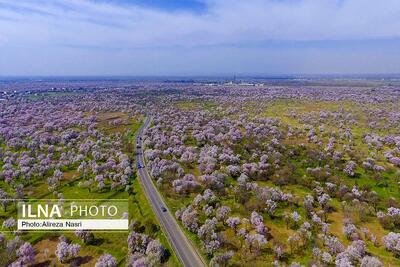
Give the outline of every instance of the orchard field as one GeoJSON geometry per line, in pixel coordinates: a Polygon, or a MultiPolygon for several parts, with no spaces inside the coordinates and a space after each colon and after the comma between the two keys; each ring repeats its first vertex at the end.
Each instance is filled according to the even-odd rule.
{"type": "Polygon", "coordinates": [[[52,90],[51,92],[41,92],[9,97],[0,103],[0,223],[2,227],[0,235],[0,266],[132,266],[136,262],[148,262],[155,265],[176,266],[178,262],[170,248],[138,184],[133,161],[135,148],[134,137],[144,117],[138,104],[132,99],[112,90],[100,93],[80,92],[60,92],[52,90]],[[16,202],[11,199],[55,199],[60,201],[71,199],[129,199],[130,232],[79,231],[73,232],[25,232],[16,230],[16,202]],[[139,241],[142,247],[136,246],[139,241]]]}
{"type": "Polygon", "coordinates": [[[64,83],[49,91],[54,84],[40,83],[31,85],[30,93],[8,94],[0,104],[0,223],[5,231],[0,237],[1,265],[38,264],[64,266],[178,266],[179,262],[158,224],[137,179],[134,160],[134,135],[148,113],[152,121],[143,138],[146,168],[184,231],[196,245],[210,266],[360,266],[365,267],[400,266],[400,87],[378,82],[364,85],[345,83],[270,85],[140,82],[64,83]],[[10,199],[53,198],[57,199],[86,198],[96,199],[128,198],[130,205],[130,232],[114,234],[83,231],[72,233],[26,233],[15,230],[15,204],[10,199]]]}

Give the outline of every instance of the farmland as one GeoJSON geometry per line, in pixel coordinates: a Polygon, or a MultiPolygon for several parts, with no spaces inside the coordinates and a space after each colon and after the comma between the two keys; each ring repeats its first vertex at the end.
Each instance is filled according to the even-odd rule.
{"type": "Polygon", "coordinates": [[[110,93],[100,95],[76,93],[51,92],[40,96],[29,95],[4,101],[1,108],[0,168],[1,172],[0,191],[2,208],[0,218],[2,226],[1,243],[1,266],[22,263],[24,267],[28,261],[45,266],[55,265],[66,266],[93,266],[103,260],[120,267],[128,263],[131,249],[128,245],[128,234],[137,232],[157,249],[161,249],[160,259],[154,256],[154,261],[160,260],[166,266],[177,266],[177,260],[173,254],[152,213],[138,184],[133,162],[132,163],[135,148],[134,137],[144,117],[139,108],[134,102],[115,98],[108,100],[110,93]],[[16,202],[9,199],[53,199],[61,201],[71,199],[127,199],[129,203],[129,214],[134,215],[131,219],[130,232],[54,232],[34,231],[30,232],[16,231],[16,202]],[[63,257],[61,251],[64,244],[75,245],[76,250],[63,257]],[[25,252],[18,252],[20,247],[26,244],[25,252]]]}
{"type": "Polygon", "coordinates": [[[361,85],[342,82],[338,85],[333,81],[311,85],[293,83],[252,86],[240,84],[173,83],[131,81],[122,83],[112,82],[62,84],[58,90],[56,84],[33,83],[28,93],[8,94],[0,104],[0,221],[4,231],[0,238],[1,266],[26,261],[48,265],[66,266],[70,265],[91,266],[107,261],[117,266],[179,266],[179,261],[156,219],[138,180],[134,161],[136,132],[148,114],[152,122],[144,133],[143,139],[146,168],[186,235],[191,239],[210,266],[400,266],[400,186],[400,88],[377,81],[361,85]],[[129,199],[130,231],[121,233],[33,232],[16,231],[16,204],[8,199],[129,199]],[[63,248],[71,253],[63,258],[59,253],[63,248]]]}

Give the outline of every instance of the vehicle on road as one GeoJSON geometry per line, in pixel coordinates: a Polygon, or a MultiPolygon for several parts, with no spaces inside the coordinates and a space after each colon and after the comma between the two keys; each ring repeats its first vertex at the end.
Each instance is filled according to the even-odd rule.
{"type": "MultiPolygon", "coordinates": [[[[205,267],[207,266],[201,256],[192,245],[180,228],[175,218],[168,210],[163,202],[160,194],[151,179],[147,171],[139,171],[139,178],[142,182],[144,191],[148,198],[152,206],[156,212],[155,213],[166,235],[177,255],[180,259],[183,266],[198,267],[205,267]]],[[[137,158],[138,169],[145,169],[143,153],[141,150],[136,152],[143,154],[137,158]]],[[[148,119],[142,127],[145,129],[148,127],[148,119]]],[[[140,131],[137,138],[142,139],[142,132],[140,131]]],[[[141,141],[136,140],[139,147],[140,148],[141,141]]]]}

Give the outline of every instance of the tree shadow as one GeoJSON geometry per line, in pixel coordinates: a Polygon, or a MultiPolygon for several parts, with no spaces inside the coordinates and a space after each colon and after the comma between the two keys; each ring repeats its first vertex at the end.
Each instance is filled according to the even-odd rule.
{"type": "Polygon", "coordinates": [[[73,267],[77,267],[87,263],[91,261],[94,258],[91,256],[80,256],[75,258],[70,261],[70,266],[73,267]]]}
{"type": "Polygon", "coordinates": [[[171,256],[171,252],[167,249],[166,249],[162,259],[161,258],[161,262],[167,262],[168,260],[171,256]]]}
{"type": "Polygon", "coordinates": [[[46,261],[35,264],[30,267],[46,267],[50,266],[51,262],[50,260],[46,260],[46,261]]]}
{"type": "Polygon", "coordinates": [[[105,239],[104,241],[104,238],[97,238],[93,239],[90,243],[92,245],[98,246],[104,243],[105,239]]]}

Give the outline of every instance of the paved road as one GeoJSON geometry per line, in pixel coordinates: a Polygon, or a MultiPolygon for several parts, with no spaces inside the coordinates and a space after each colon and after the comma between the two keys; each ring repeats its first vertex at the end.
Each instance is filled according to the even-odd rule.
{"type": "Polygon", "coordinates": [[[138,132],[136,141],[139,146],[137,146],[137,163],[144,167],[138,169],[139,175],[139,179],[146,195],[163,229],[164,233],[166,233],[167,237],[175,252],[185,267],[204,267],[206,264],[195,248],[190,242],[180,228],[174,217],[168,209],[161,196],[151,179],[146,168],[142,150],[142,138],[143,132],[148,126],[150,122],[150,115],[148,115],[144,123],[138,132]],[[165,212],[160,208],[166,207],[165,212]]]}

